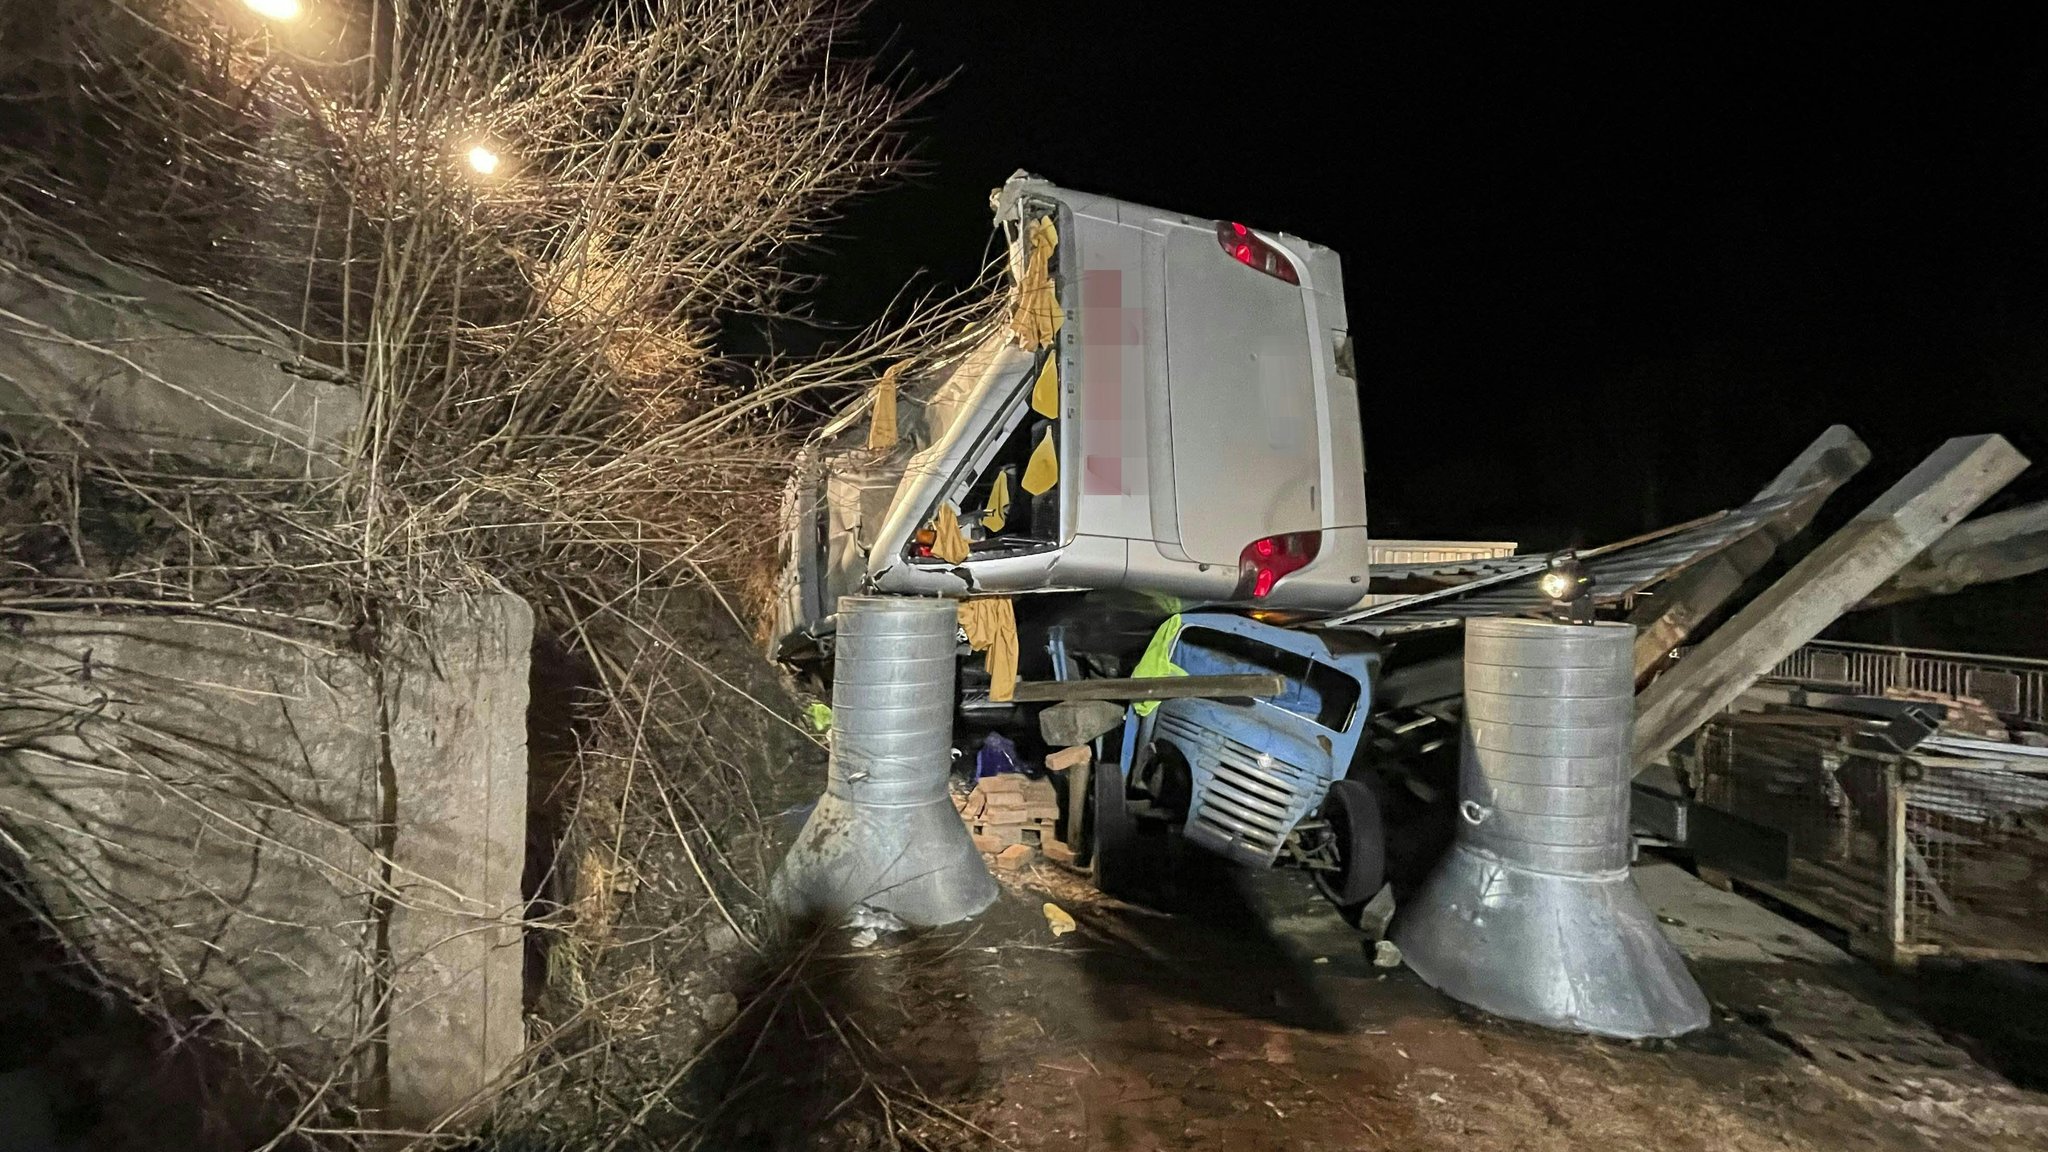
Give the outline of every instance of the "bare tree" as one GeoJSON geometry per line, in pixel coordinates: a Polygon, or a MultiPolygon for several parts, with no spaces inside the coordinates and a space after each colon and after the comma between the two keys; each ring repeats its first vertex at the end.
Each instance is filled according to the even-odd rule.
{"type": "MultiPolygon", "coordinates": [[[[767,862],[723,850],[709,831],[758,816],[731,743],[734,712],[787,722],[677,630],[707,597],[744,619],[729,593],[765,567],[775,505],[796,443],[791,404],[810,393],[843,398],[893,362],[932,360],[980,306],[956,299],[914,308],[813,360],[737,360],[719,351],[720,324],[783,314],[807,287],[788,257],[821,237],[843,200],[898,174],[906,161],[896,123],[916,99],[847,45],[855,6],[826,0],[625,0],[560,16],[523,0],[302,0],[297,20],[275,23],[233,0],[46,0],[1,14],[0,269],[53,285],[35,254],[50,237],[208,293],[224,308],[258,315],[295,354],[359,390],[362,414],[332,475],[261,479],[108,455],[86,428],[60,449],[4,441],[5,542],[16,561],[0,580],[0,613],[127,609],[197,615],[340,646],[403,628],[426,603],[452,590],[505,588],[522,593],[593,677],[576,758],[564,857],[592,875],[576,886],[558,984],[581,1028],[631,1000],[637,969],[609,957],[716,918],[745,941],[752,928],[718,893],[746,893],[767,862]],[[653,860],[686,908],[660,924],[589,904],[620,873],[646,873],[653,860]],[[85,505],[121,510],[128,538],[113,549],[77,513],[85,505]]],[[[343,1140],[347,1126],[313,1121],[349,1105],[300,1082],[301,1125],[343,1140]]],[[[606,1064],[626,1084],[666,1067],[659,1052],[606,1064]]],[[[638,1129],[664,1096],[613,1108],[638,1129]]],[[[181,804],[206,804],[184,781],[152,780],[181,804]]],[[[136,350],[105,342],[90,351],[136,366],[136,350]]],[[[551,1076],[582,1075],[557,1043],[551,1076]]]]}

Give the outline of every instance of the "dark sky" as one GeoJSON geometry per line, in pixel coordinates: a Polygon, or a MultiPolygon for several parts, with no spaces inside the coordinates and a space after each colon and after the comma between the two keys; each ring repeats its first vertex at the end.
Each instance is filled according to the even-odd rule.
{"type": "MultiPolygon", "coordinates": [[[[1043,1],[1023,6],[884,2],[866,18],[872,48],[926,81],[951,77],[910,126],[928,170],[855,208],[828,260],[823,315],[864,321],[920,268],[941,285],[968,280],[986,252],[988,190],[1020,166],[1072,187],[1301,234],[1341,252],[1360,363],[1371,513],[1379,535],[1509,536],[1536,545],[1595,543],[1741,501],[1829,422],[1849,423],[1878,456],[1834,510],[1846,516],[1949,435],[1999,430],[2048,467],[2048,79],[2027,26],[1845,8],[1834,20],[1741,11],[1543,8],[1521,13],[1270,4],[1226,9],[1043,1]]],[[[2030,472],[1994,506],[2048,495],[2048,482],[2030,472]]]]}

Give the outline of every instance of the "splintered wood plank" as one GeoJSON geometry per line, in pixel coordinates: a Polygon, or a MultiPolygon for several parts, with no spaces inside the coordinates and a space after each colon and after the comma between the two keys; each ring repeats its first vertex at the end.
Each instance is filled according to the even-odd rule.
{"type": "Polygon", "coordinates": [[[1884,582],[2027,467],[2028,460],[1999,435],[1951,439],[1719,629],[1639,695],[1635,750],[1638,768],[1666,754],[1698,726],[1733,702],[1743,691],[1884,582]]]}
{"type": "Polygon", "coordinates": [[[1630,621],[1639,628],[1634,650],[1634,667],[1638,686],[1706,619],[1720,609],[1771,557],[1782,544],[1802,532],[1828,497],[1870,462],[1870,451],[1852,430],[1841,424],[1829,427],[1754,498],[1761,501],[1807,490],[1809,496],[1780,513],[1771,523],[1679,574],[1645,599],[1630,621]]]}

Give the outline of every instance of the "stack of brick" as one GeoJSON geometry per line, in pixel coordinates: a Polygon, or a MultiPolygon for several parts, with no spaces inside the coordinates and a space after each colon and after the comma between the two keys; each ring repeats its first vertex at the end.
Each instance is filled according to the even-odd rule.
{"type": "Polygon", "coordinates": [[[972,835],[976,848],[985,853],[996,853],[998,866],[1017,868],[1042,849],[1058,844],[1055,829],[1058,816],[1057,797],[1049,780],[1030,780],[1019,774],[1007,773],[981,779],[961,804],[961,814],[972,835]]]}
{"type": "Polygon", "coordinates": [[[2010,741],[2010,734],[2002,719],[1979,698],[1954,695],[1931,691],[1894,686],[1884,690],[1884,696],[1888,699],[1934,703],[1945,707],[1946,714],[1940,725],[1943,730],[1959,735],[1996,741],[2010,741]]]}

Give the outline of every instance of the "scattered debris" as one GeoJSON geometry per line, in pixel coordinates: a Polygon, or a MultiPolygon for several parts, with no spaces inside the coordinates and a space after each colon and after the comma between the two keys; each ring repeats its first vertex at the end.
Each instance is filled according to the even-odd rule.
{"type": "Polygon", "coordinates": [[[1055,938],[1076,930],[1077,924],[1072,916],[1056,904],[1049,902],[1042,904],[1042,911],[1055,938]]]}
{"type": "Polygon", "coordinates": [[[1124,709],[1119,703],[1103,700],[1075,700],[1055,704],[1040,713],[1038,720],[1040,734],[1047,744],[1056,747],[1080,746],[1111,731],[1123,723],[1124,709]]]}
{"type": "Polygon", "coordinates": [[[833,726],[834,717],[831,706],[822,702],[813,702],[806,708],[806,716],[814,731],[822,734],[830,731],[833,726]]]}
{"type": "Polygon", "coordinates": [[[699,1008],[700,1016],[707,1030],[716,1031],[723,1028],[737,1017],[739,1010],[738,997],[730,992],[720,992],[704,998],[699,1008]]]}
{"type": "Polygon", "coordinates": [[[1399,947],[1389,940],[1383,939],[1375,942],[1373,950],[1373,963],[1376,968],[1385,969],[1392,969],[1400,967],[1403,961],[1399,947]]]}
{"type": "Polygon", "coordinates": [[[976,757],[974,774],[977,781],[1020,771],[1021,763],[1015,744],[1008,738],[999,733],[990,733],[985,737],[976,757]]]}
{"type": "Polygon", "coordinates": [[[1383,936],[1395,913],[1395,904],[1392,885],[1386,885],[1362,909],[1358,926],[1369,938],[1377,939],[1383,936]]]}
{"type": "Polygon", "coordinates": [[[713,955],[721,955],[735,951],[740,948],[743,942],[741,937],[733,926],[721,920],[704,930],[703,941],[706,950],[713,955]]]}
{"type": "Polygon", "coordinates": [[[854,907],[848,915],[845,927],[855,930],[850,942],[853,948],[862,949],[872,946],[883,934],[904,929],[907,925],[895,915],[883,909],[861,904],[854,907]]]}
{"type": "Polygon", "coordinates": [[[1885,689],[1882,696],[1887,699],[1938,704],[1945,712],[1940,724],[1942,730],[1962,735],[2001,742],[2010,740],[2010,734],[2003,720],[1979,698],[1957,695],[1894,685],[1885,689]]]}

